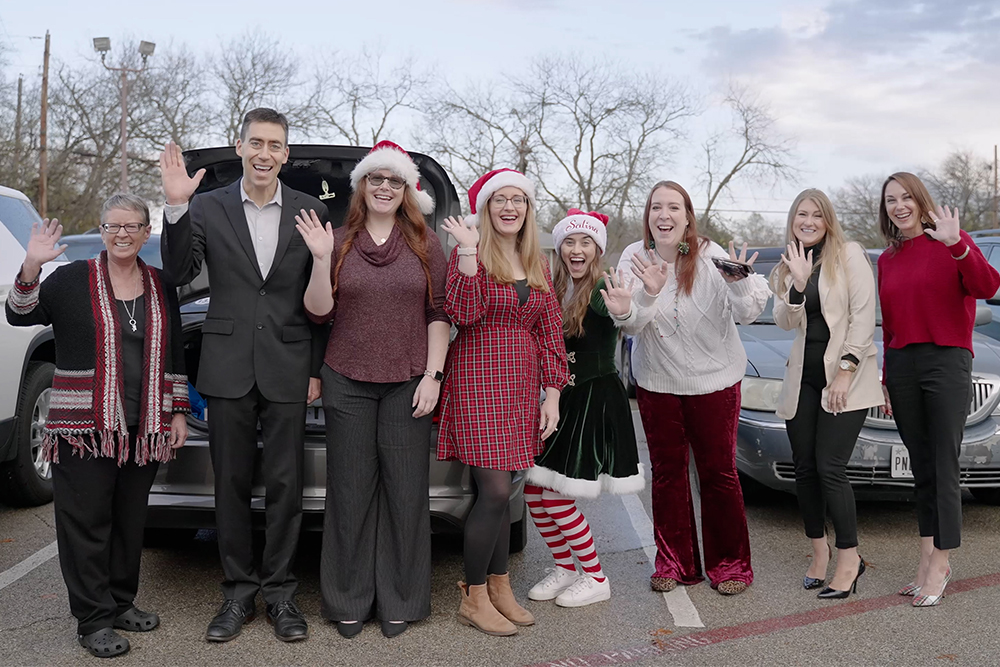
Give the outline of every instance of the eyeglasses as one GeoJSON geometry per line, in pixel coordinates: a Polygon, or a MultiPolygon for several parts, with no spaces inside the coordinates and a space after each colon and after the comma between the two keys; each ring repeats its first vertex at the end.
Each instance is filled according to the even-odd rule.
{"type": "Polygon", "coordinates": [[[489,199],[491,206],[500,209],[505,207],[508,201],[512,203],[515,208],[519,209],[525,207],[528,201],[526,197],[522,196],[507,197],[500,195],[495,195],[489,199]]]}
{"type": "Polygon", "coordinates": [[[112,234],[117,234],[123,227],[127,233],[132,234],[138,233],[142,228],[146,226],[145,223],[127,223],[123,225],[111,223],[103,223],[99,226],[107,233],[112,234]]]}
{"type": "Polygon", "coordinates": [[[378,187],[387,181],[390,188],[394,190],[400,190],[405,184],[406,182],[394,176],[390,177],[386,177],[375,174],[369,174],[367,177],[368,183],[373,187],[378,187]]]}

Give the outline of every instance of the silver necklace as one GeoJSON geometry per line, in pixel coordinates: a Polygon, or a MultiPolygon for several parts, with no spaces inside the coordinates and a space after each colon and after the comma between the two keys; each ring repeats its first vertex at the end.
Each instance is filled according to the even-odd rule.
{"type": "Polygon", "coordinates": [[[128,316],[128,321],[132,331],[137,332],[137,322],[135,318],[136,307],[136,303],[138,295],[138,271],[137,271],[134,283],[136,293],[132,301],[131,312],[127,303],[122,299],[122,304],[128,316]]]}

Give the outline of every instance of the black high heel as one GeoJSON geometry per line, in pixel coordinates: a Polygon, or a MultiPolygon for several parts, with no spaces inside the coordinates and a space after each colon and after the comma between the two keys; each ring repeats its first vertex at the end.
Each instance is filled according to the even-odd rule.
{"type": "MultiPolygon", "coordinates": [[[[815,589],[824,586],[825,582],[825,578],[819,579],[807,576],[803,576],[803,588],[807,590],[815,589]]],[[[828,542],[828,558],[832,558],[832,549],[828,542]]]]}
{"type": "Polygon", "coordinates": [[[856,593],[858,580],[862,574],[866,571],[866,565],[864,560],[859,556],[859,567],[858,572],[849,590],[843,591],[838,590],[827,587],[816,595],[821,599],[843,599],[848,598],[851,593],[856,593]]]}

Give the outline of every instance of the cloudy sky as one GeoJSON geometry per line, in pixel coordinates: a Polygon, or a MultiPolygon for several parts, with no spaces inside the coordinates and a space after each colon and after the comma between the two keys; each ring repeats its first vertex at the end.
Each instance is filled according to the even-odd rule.
{"type": "MultiPolygon", "coordinates": [[[[776,190],[741,188],[725,208],[772,211],[784,210],[801,186],[835,188],[851,175],[935,166],[949,151],[968,148],[989,159],[1000,133],[1000,0],[973,2],[958,0],[815,0],[704,0],[697,2],[650,0],[444,0],[310,3],[249,0],[218,2],[183,0],[162,3],[50,0],[43,2],[4,2],[0,7],[0,37],[13,45],[12,66],[28,75],[38,75],[42,43],[28,38],[52,31],[54,55],[68,62],[89,56],[91,37],[131,35],[161,44],[185,43],[196,50],[207,49],[257,26],[294,47],[304,60],[328,50],[356,51],[365,45],[380,45],[389,57],[416,56],[453,81],[522,71],[533,56],[553,53],[607,56],[631,67],[661,70],[688,82],[711,100],[712,91],[731,79],[755,87],[774,109],[780,132],[797,139],[797,154],[803,170],[799,183],[776,190]]],[[[679,153],[669,177],[694,186],[698,172],[694,151],[679,153]]],[[[687,130],[692,143],[725,125],[725,117],[709,113],[691,122],[687,130]]]]}

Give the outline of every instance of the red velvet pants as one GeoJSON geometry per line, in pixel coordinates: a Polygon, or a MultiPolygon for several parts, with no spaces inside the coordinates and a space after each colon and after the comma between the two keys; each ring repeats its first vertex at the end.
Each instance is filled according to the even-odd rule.
{"type": "Polygon", "coordinates": [[[655,576],[672,578],[686,586],[702,581],[701,559],[688,472],[689,450],[693,452],[699,480],[706,571],[713,588],[728,580],[752,583],[750,548],[743,498],[735,464],[735,452],[741,393],[739,382],[732,386],[710,394],[689,396],[650,392],[637,387],[638,404],[651,460],[653,520],[656,548],[655,576]]]}

